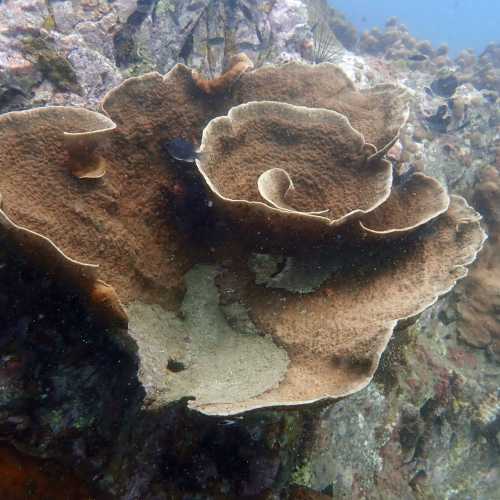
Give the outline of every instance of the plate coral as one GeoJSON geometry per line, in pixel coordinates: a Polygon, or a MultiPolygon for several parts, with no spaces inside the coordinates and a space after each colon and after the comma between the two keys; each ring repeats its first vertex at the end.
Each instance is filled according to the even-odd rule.
{"type": "Polygon", "coordinates": [[[306,65],[292,62],[283,66],[239,67],[236,73],[210,84],[179,63],[165,76],[155,73],[128,79],[105,97],[100,113],[67,107],[51,107],[8,113],[0,117],[0,189],[2,205],[0,230],[3,242],[12,251],[21,253],[80,298],[99,327],[114,333],[138,357],[139,377],[146,391],[147,404],[156,407],[187,398],[190,407],[209,414],[226,415],[258,408],[305,404],[344,396],[367,386],[398,322],[415,317],[463,278],[485,239],[477,214],[461,197],[449,196],[437,181],[422,174],[396,179],[385,154],[396,141],[407,117],[407,93],[393,84],[358,91],[345,74],[332,64],[306,65]],[[201,146],[196,164],[181,165],[165,153],[164,144],[180,138],[201,146]]]}

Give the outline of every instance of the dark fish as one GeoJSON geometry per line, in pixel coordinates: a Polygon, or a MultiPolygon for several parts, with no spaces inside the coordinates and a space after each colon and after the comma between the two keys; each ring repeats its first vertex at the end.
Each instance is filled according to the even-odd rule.
{"type": "Polygon", "coordinates": [[[455,129],[449,131],[452,132],[457,132],[462,130],[469,126],[471,122],[472,121],[468,120],[458,127],[455,129]]]}
{"type": "Polygon", "coordinates": [[[435,116],[439,119],[443,119],[447,116],[448,112],[448,108],[447,105],[440,105],[438,108],[435,116]]]}
{"type": "Polygon", "coordinates": [[[425,55],[421,54],[413,54],[409,56],[408,57],[409,60],[418,62],[423,61],[428,59],[429,58],[425,55]]]}
{"type": "Polygon", "coordinates": [[[242,42],[238,44],[238,49],[242,51],[257,51],[259,46],[255,44],[253,44],[249,42],[242,42]]]}
{"type": "Polygon", "coordinates": [[[443,133],[447,132],[451,119],[448,112],[448,105],[444,104],[439,106],[435,114],[426,117],[429,127],[436,132],[443,133]]]}
{"type": "Polygon", "coordinates": [[[211,204],[208,198],[202,178],[194,161],[202,155],[196,151],[195,145],[186,140],[179,137],[170,141],[166,141],[161,144],[161,149],[170,159],[168,166],[170,170],[175,175],[173,185],[166,192],[166,197],[175,215],[179,226],[186,232],[190,233],[195,239],[202,237],[211,226],[211,204]]]}
{"type": "Polygon", "coordinates": [[[177,138],[170,141],[163,143],[162,147],[167,154],[174,160],[186,163],[194,163],[199,156],[194,145],[190,142],[181,138],[177,138]]]}
{"type": "Polygon", "coordinates": [[[213,37],[215,38],[210,38],[206,40],[207,44],[211,47],[216,46],[220,46],[224,44],[225,39],[222,37],[213,37]]]}

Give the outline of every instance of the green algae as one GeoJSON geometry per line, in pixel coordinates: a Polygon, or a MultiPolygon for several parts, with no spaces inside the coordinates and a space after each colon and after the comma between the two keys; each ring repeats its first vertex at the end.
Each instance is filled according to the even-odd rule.
{"type": "Polygon", "coordinates": [[[137,47],[135,47],[136,54],[136,58],[131,58],[131,65],[123,70],[123,72],[126,78],[140,76],[146,73],[155,71],[159,70],[147,48],[141,44],[140,38],[138,38],[137,43],[137,47]]]}
{"type": "Polygon", "coordinates": [[[51,31],[55,29],[56,27],[56,25],[54,17],[52,14],[49,14],[45,19],[42,25],[42,28],[48,31],[51,31]]]}
{"type": "Polygon", "coordinates": [[[291,476],[291,483],[296,484],[301,486],[310,487],[312,483],[313,475],[312,465],[310,462],[306,462],[301,465],[297,467],[291,476]]]}
{"type": "Polygon", "coordinates": [[[53,84],[56,89],[63,92],[68,91],[80,94],[81,90],[76,73],[73,67],[66,57],[60,53],[48,39],[40,36],[29,36],[22,39],[22,45],[24,56],[33,63],[43,76],[53,84]]]}
{"type": "Polygon", "coordinates": [[[172,0],[158,0],[155,6],[155,11],[158,16],[162,15],[163,14],[171,14],[171,15],[175,14],[176,10],[176,2],[172,0]]]}

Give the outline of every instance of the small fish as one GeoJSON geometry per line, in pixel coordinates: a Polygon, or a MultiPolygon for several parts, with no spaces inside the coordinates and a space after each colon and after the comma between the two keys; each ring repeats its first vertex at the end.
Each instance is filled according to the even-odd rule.
{"type": "Polygon", "coordinates": [[[229,419],[221,420],[223,421],[219,422],[219,425],[229,427],[227,426],[231,426],[241,423],[238,421],[240,421],[244,418],[240,416],[235,416],[235,417],[229,419]]]}
{"type": "Polygon", "coordinates": [[[469,126],[471,123],[471,121],[469,120],[467,121],[466,121],[461,125],[455,129],[448,131],[451,132],[457,132],[462,130],[469,126]]]}
{"type": "Polygon", "coordinates": [[[425,55],[416,53],[418,54],[413,54],[409,56],[408,57],[409,60],[418,62],[423,61],[428,59],[429,58],[425,55]]]}
{"type": "Polygon", "coordinates": [[[174,160],[186,163],[194,163],[197,158],[199,158],[199,154],[196,150],[195,146],[190,142],[181,138],[177,138],[170,141],[163,143],[162,147],[165,152],[174,160]]]}
{"type": "Polygon", "coordinates": [[[189,233],[195,238],[205,235],[207,230],[212,226],[211,211],[207,209],[211,208],[212,204],[208,199],[207,194],[202,178],[195,163],[196,159],[200,158],[202,153],[198,152],[193,144],[183,138],[177,138],[170,141],[166,141],[161,144],[162,151],[170,158],[168,167],[174,175],[173,183],[165,193],[175,214],[178,224],[184,231],[189,233]]]}
{"type": "Polygon", "coordinates": [[[440,105],[437,110],[436,114],[434,115],[439,119],[443,119],[447,116],[448,112],[448,108],[447,105],[440,105]]]}
{"type": "Polygon", "coordinates": [[[215,38],[210,38],[206,40],[207,44],[211,47],[216,46],[220,46],[224,44],[225,39],[222,37],[213,37],[215,38]]]}
{"type": "Polygon", "coordinates": [[[259,47],[257,44],[253,44],[249,42],[242,42],[238,44],[238,49],[242,51],[257,51],[259,47]]]}

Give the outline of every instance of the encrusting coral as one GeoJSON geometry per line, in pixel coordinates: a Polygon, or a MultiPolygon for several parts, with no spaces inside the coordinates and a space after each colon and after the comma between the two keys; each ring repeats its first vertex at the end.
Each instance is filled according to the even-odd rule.
{"type": "Polygon", "coordinates": [[[477,214],[461,197],[449,196],[434,179],[418,174],[395,186],[390,165],[383,157],[396,140],[407,117],[406,92],[388,84],[359,92],[341,70],[330,64],[311,66],[294,63],[243,72],[215,92],[207,91],[188,67],[179,64],[164,76],[154,73],[127,80],[107,95],[102,105],[104,115],[66,107],[8,113],[0,118],[0,191],[3,197],[1,236],[16,251],[21,251],[61,283],[80,291],[92,314],[99,314],[108,327],[125,326],[127,320],[120,298],[130,317],[130,328],[121,337],[132,339],[139,357],[139,374],[150,404],[160,405],[190,397],[189,406],[207,413],[224,415],[267,406],[302,404],[347,395],[369,384],[397,321],[416,316],[465,275],[485,239],[477,214]],[[207,185],[200,204],[213,225],[205,227],[180,225],[172,200],[186,195],[190,180],[207,185]],[[178,138],[201,145],[196,169],[165,156],[163,145],[178,138]],[[281,251],[276,261],[287,263],[272,279],[257,278],[251,263],[265,247],[281,251]]]}

